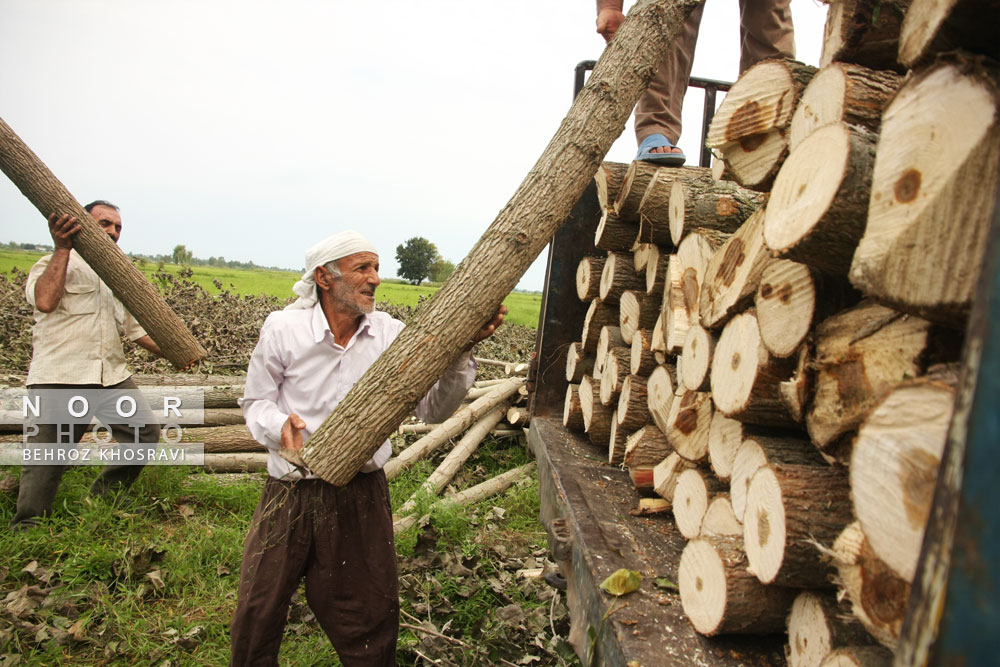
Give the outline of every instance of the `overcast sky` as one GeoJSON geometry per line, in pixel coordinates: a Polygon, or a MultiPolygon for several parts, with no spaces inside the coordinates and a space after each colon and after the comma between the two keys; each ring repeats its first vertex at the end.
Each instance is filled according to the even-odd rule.
{"type": "MultiPolygon", "coordinates": [[[[594,32],[594,0],[419,1],[337,2],[330,0],[0,0],[0,115],[82,203],[105,197],[121,206],[124,225],[121,245],[126,252],[166,254],[182,243],[198,257],[217,256],[298,270],[307,246],[341,229],[355,228],[370,236],[380,249],[384,276],[395,275],[394,247],[417,234],[433,241],[447,260],[461,260],[513,194],[558,127],[571,102],[573,71],[579,61],[599,58],[605,42],[594,32]]],[[[735,1],[707,0],[693,75],[733,81],[738,70],[738,27],[735,1]]],[[[0,241],[50,242],[44,219],[6,178],[0,177],[0,241]]],[[[818,63],[826,6],[814,0],[792,0],[799,60],[818,63]]],[[[699,92],[687,96],[682,144],[691,164],[697,161],[701,104],[699,92]]],[[[631,123],[607,157],[625,163],[635,155],[631,123]]],[[[518,287],[542,289],[544,251],[518,287]]]]}

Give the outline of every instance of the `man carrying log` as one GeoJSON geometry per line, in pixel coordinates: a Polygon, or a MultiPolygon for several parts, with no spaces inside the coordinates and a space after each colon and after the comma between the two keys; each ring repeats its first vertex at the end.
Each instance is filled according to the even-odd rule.
{"type": "MultiPolygon", "coordinates": [[[[73,237],[81,228],[75,217],[53,213],[47,219],[55,250],[37,261],[29,272],[25,290],[27,301],[34,307],[33,352],[26,384],[30,391],[58,389],[101,390],[132,390],[129,394],[137,403],[136,418],[128,421],[142,424],[137,428],[122,424],[108,424],[120,443],[155,443],[159,441],[160,428],[128,372],[119,333],[159,356],[160,348],[115,297],[98,275],[73,249],[73,237]],[[143,414],[150,417],[142,422],[143,414]]],[[[22,467],[16,511],[10,527],[17,530],[35,525],[38,517],[50,514],[65,465],[26,465],[22,467]]],[[[91,494],[109,493],[130,486],[141,472],[142,465],[107,465],[90,488],[91,494]]],[[[115,205],[102,199],[83,207],[117,244],[122,230],[121,215],[115,205]]],[[[27,442],[50,445],[64,442],[69,434],[60,432],[60,427],[71,429],[72,444],[79,442],[85,430],[85,424],[39,424],[27,442]]]]}
{"type": "MultiPolygon", "coordinates": [[[[231,626],[231,665],[276,664],[290,599],[304,575],[308,603],[345,666],[395,665],[395,649],[398,632],[398,589],[392,519],[387,480],[382,468],[392,454],[388,439],[347,485],[338,488],[310,473],[297,454],[313,432],[403,329],[403,323],[374,310],[376,289],[380,283],[378,255],[374,246],[357,231],[345,231],[328,238],[306,251],[306,272],[294,288],[298,300],[267,318],[249,364],[242,406],[251,435],[269,450],[268,478],[245,544],[237,606],[231,626]]],[[[416,408],[417,415],[427,422],[439,421],[454,412],[474,381],[476,366],[471,356],[472,345],[488,336],[502,323],[506,309],[502,306],[453,365],[449,367],[416,408]]]]}
{"type": "MultiPolygon", "coordinates": [[[[646,91],[640,96],[635,113],[635,131],[640,148],[635,159],[659,163],[668,166],[682,166],[687,158],[677,145],[681,132],[681,118],[683,101],[691,71],[704,6],[702,2],[692,10],[646,91]]],[[[794,58],[795,50],[793,26],[789,0],[740,0],[741,73],[758,62],[767,58],[783,57],[794,58]]],[[[610,41],[625,18],[622,12],[623,0],[597,0],[597,32],[610,41]]]]}

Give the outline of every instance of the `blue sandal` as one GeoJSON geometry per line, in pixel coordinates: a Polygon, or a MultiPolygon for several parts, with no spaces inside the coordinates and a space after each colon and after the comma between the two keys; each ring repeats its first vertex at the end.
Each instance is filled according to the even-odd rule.
{"type": "Polygon", "coordinates": [[[681,166],[686,162],[686,157],[683,152],[677,153],[654,153],[650,152],[653,148],[664,147],[676,147],[663,134],[653,134],[644,138],[640,144],[636,160],[646,161],[660,163],[666,166],[681,166]]]}

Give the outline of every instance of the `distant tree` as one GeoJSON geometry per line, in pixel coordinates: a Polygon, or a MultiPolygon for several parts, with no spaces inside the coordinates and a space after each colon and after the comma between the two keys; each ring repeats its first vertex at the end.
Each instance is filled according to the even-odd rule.
{"type": "Polygon", "coordinates": [[[181,265],[186,265],[190,263],[192,258],[192,252],[186,249],[185,245],[177,245],[173,250],[172,257],[173,263],[181,265]]]}
{"type": "Polygon", "coordinates": [[[430,275],[432,265],[439,256],[435,245],[423,237],[412,237],[403,244],[398,245],[396,251],[396,259],[399,265],[398,275],[416,286],[426,277],[430,275]]]}
{"type": "Polygon", "coordinates": [[[455,264],[445,259],[439,255],[431,267],[429,276],[431,281],[436,282],[444,282],[451,274],[455,268],[455,264]]]}

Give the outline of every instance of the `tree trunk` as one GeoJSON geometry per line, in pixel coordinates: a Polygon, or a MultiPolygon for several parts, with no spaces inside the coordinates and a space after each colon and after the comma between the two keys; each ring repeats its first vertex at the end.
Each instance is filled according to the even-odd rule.
{"type": "Polygon", "coordinates": [[[644,426],[649,422],[649,414],[647,403],[646,378],[634,375],[627,375],[622,383],[621,391],[619,395],[617,411],[617,422],[621,430],[625,433],[631,433],[644,426]]]}
{"type": "Polygon", "coordinates": [[[567,429],[580,432],[585,432],[585,427],[579,392],[580,384],[568,384],[564,403],[563,424],[567,429]]]}
{"type": "Polygon", "coordinates": [[[838,62],[830,64],[819,71],[806,88],[792,118],[789,134],[789,150],[794,152],[797,146],[812,132],[829,123],[841,122],[864,128],[874,133],[878,133],[884,108],[900,84],[902,78],[894,72],[872,70],[862,66],[838,62]]]}
{"type": "Polygon", "coordinates": [[[851,282],[866,294],[897,309],[960,328],[966,324],[1000,181],[1000,124],[996,70],[986,71],[979,63],[957,56],[943,60],[907,80],[885,111],[879,153],[872,179],[872,192],[865,233],[858,246],[850,272],[851,282]]]}
{"type": "Polygon", "coordinates": [[[922,378],[904,383],[885,395],[866,417],[858,432],[851,459],[850,472],[851,489],[856,515],[871,547],[879,558],[903,579],[912,583],[931,507],[941,459],[954,407],[957,373],[922,378]]]}
{"type": "Polygon", "coordinates": [[[606,257],[588,257],[581,259],[578,265],[576,275],[576,286],[577,294],[581,301],[588,302],[596,298],[599,294],[600,280],[604,265],[606,261],[606,257]]]}
{"type": "Polygon", "coordinates": [[[638,227],[635,223],[622,221],[617,215],[610,211],[604,211],[595,233],[595,239],[594,243],[597,248],[605,251],[623,253],[631,251],[636,242],[638,227]]]}
{"type": "Polygon", "coordinates": [[[777,586],[764,586],[747,569],[747,559],[740,537],[703,537],[688,542],[680,558],[678,581],[683,609],[697,632],[706,635],[732,634],[736,633],[761,634],[781,632],[785,625],[785,619],[794,597],[795,591],[777,586]]]}
{"type": "Polygon", "coordinates": [[[77,218],[81,228],[73,238],[73,247],[156,342],[165,357],[178,369],[187,368],[208,354],[187,329],[182,320],[171,310],[157,290],[74,198],[65,187],[4,121],[0,118],[0,168],[44,217],[54,213],[71,215],[77,218]]]}
{"type": "Polygon", "coordinates": [[[644,377],[648,377],[653,370],[657,366],[657,362],[653,353],[650,348],[651,342],[651,331],[647,329],[642,329],[634,333],[630,353],[630,374],[644,377]]]}
{"type": "Polygon", "coordinates": [[[759,208],[712,256],[705,271],[699,299],[700,325],[708,329],[720,329],[730,317],[743,308],[755,295],[764,269],[771,260],[770,253],[764,243],[763,229],[764,223],[764,210],[759,208]]]}
{"type": "Polygon", "coordinates": [[[817,667],[831,650],[846,646],[852,647],[873,645],[875,641],[860,622],[852,614],[848,603],[838,601],[833,593],[804,591],[795,598],[788,620],[788,647],[786,651],[789,667],[817,667]]]}
{"type": "Polygon", "coordinates": [[[654,490],[656,494],[672,503],[675,488],[680,474],[686,470],[694,468],[695,464],[682,458],[676,452],[672,452],[654,467],[654,490]]]}
{"type": "Polygon", "coordinates": [[[797,424],[788,413],[778,391],[779,384],[790,377],[795,368],[794,360],[779,359],[770,355],[762,343],[756,317],[751,310],[733,318],[725,327],[716,346],[711,372],[711,384],[713,397],[717,408],[728,416],[741,421],[769,426],[794,428],[797,424]]]}
{"type": "Polygon", "coordinates": [[[864,536],[859,522],[853,522],[844,529],[834,543],[830,555],[837,568],[839,583],[851,604],[853,613],[880,644],[895,651],[906,612],[910,593],[910,584],[900,578],[875,555],[864,536]]]}
{"type": "Polygon", "coordinates": [[[904,65],[912,68],[936,54],[960,49],[966,52],[986,55],[995,60],[1000,60],[1000,43],[997,39],[996,29],[997,21],[1000,16],[1000,4],[995,0],[947,0],[943,2],[929,2],[925,0],[915,0],[910,6],[902,25],[899,41],[899,61],[904,65]]]}
{"type": "Polygon", "coordinates": [[[816,330],[816,351],[812,366],[815,370],[815,389],[812,405],[806,416],[806,426],[813,442],[820,450],[824,450],[842,436],[856,429],[881,396],[907,378],[922,375],[928,355],[936,345],[930,323],[919,318],[907,316],[885,307],[867,301],[820,323],[816,330]]]}
{"type": "Polygon", "coordinates": [[[621,294],[619,305],[620,311],[620,329],[622,340],[630,346],[635,332],[640,329],[650,329],[655,323],[660,311],[661,299],[646,295],[643,291],[627,290],[621,294]]]}
{"type": "Polygon", "coordinates": [[[637,100],[692,8],[698,5],[700,0],[660,0],[634,5],[614,40],[606,47],[587,84],[577,96],[563,124],[506,207],[430,302],[361,378],[310,439],[301,456],[318,476],[338,486],[347,484],[444,371],[459,356],[553,236],[596,173],[605,153],[620,133],[637,100]]]}
{"type": "MultiPolygon", "coordinates": [[[[500,404],[506,402],[509,397],[517,392],[524,382],[523,378],[511,378],[504,384],[495,386],[490,393],[477,399],[467,406],[462,408],[432,431],[388,461],[384,467],[387,478],[391,480],[407,467],[441,447],[444,443],[463,432],[484,415],[500,404]]],[[[306,442],[307,446],[315,438],[315,434],[306,442]]]]}
{"type": "Polygon", "coordinates": [[[577,342],[572,342],[567,350],[566,377],[567,382],[578,384],[583,376],[591,374],[593,370],[594,362],[594,358],[584,354],[581,343],[577,342]]]}
{"type": "Polygon", "coordinates": [[[661,364],[652,371],[647,381],[647,403],[650,416],[659,429],[665,434],[669,431],[669,417],[674,397],[674,384],[670,370],[667,365],[661,364]]]}
{"type": "Polygon", "coordinates": [[[667,421],[668,428],[664,432],[673,449],[681,456],[690,461],[697,462],[704,460],[707,456],[708,444],[708,434],[713,412],[712,395],[707,392],[688,391],[681,388],[677,388],[667,421]]]}
{"type": "Polygon", "coordinates": [[[603,161],[594,177],[599,205],[602,212],[610,209],[620,189],[629,165],[625,163],[603,161]]]}
{"type": "Polygon", "coordinates": [[[873,69],[905,71],[897,61],[901,26],[911,0],[894,0],[887,2],[880,0],[841,0],[831,4],[827,19],[823,49],[820,61],[822,67],[837,61],[862,65],[873,69]]]}
{"type": "Polygon", "coordinates": [[[725,484],[710,474],[704,474],[698,469],[694,468],[682,472],[677,481],[672,502],[672,509],[676,524],[681,534],[688,539],[695,539],[700,535],[702,523],[711,498],[717,494],[725,490],[725,484]]]}
{"type": "Polygon", "coordinates": [[[842,468],[771,464],[757,470],[750,483],[743,520],[744,536],[749,566],[762,583],[804,588],[823,588],[831,586],[830,578],[831,568],[822,561],[816,544],[831,544],[852,518],[849,486],[846,472],[842,468]]]}
{"type": "Polygon", "coordinates": [[[705,536],[731,536],[742,537],[743,531],[742,525],[734,513],[729,495],[721,492],[713,498],[705,512],[702,522],[700,535],[705,536]]]}
{"type": "Polygon", "coordinates": [[[773,464],[788,464],[827,467],[823,459],[812,445],[806,440],[796,438],[756,435],[745,438],[739,446],[733,459],[730,487],[730,497],[734,513],[738,520],[743,521],[747,495],[753,475],[762,467],[773,464]]]}
{"type": "Polygon", "coordinates": [[[766,209],[764,225],[764,241],[776,255],[801,262],[835,275],[847,275],[859,240],[865,231],[865,223],[871,187],[876,137],[866,131],[839,122],[826,125],[810,134],[789,156],[776,177],[766,209]]]}
{"type": "Polygon", "coordinates": [[[649,424],[638,429],[627,437],[624,461],[625,466],[641,468],[656,466],[671,453],[671,449],[665,436],[655,425],[649,424]]]}
{"type": "Polygon", "coordinates": [[[683,181],[679,179],[673,181],[670,194],[669,219],[670,238],[675,245],[679,245],[687,233],[695,229],[715,230],[728,234],[734,233],[746,219],[764,204],[764,194],[744,188],[733,182],[715,180],[706,169],[700,178],[683,181]]]}
{"type": "Polygon", "coordinates": [[[632,263],[625,254],[609,253],[608,257],[603,269],[599,289],[599,298],[606,304],[618,304],[623,293],[628,290],[645,290],[645,276],[637,274],[632,263]]]}
{"type": "Polygon", "coordinates": [[[642,161],[634,161],[629,164],[623,183],[613,206],[613,210],[618,217],[626,221],[639,222],[639,207],[650,181],[660,168],[653,163],[642,161]]]}
{"type": "Polygon", "coordinates": [[[689,328],[681,357],[682,361],[679,365],[682,383],[685,388],[692,391],[707,391],[710,387],[710,370],[717,340],[715,336],[697,324],[689,328]]]}

